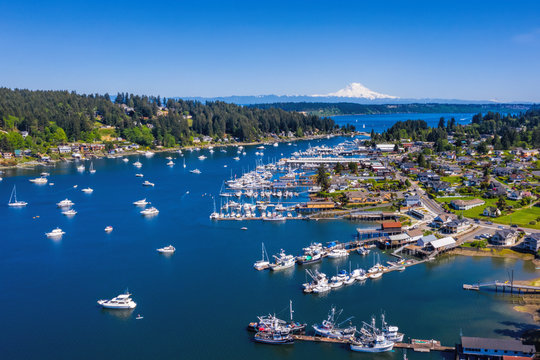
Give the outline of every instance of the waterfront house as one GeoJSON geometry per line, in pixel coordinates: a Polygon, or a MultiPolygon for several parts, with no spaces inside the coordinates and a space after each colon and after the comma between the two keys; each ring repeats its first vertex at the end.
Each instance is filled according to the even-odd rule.
{"type": "Polygon", "coordinates": [[[489,241],[494,245],[501,246],[510,246],[514,245],[517,239],[517,235],[518,235],[516,231],[509,229],[504,229],[496,231],[496,232],[489,241]]]}
{"type": "Polygon", "coordinates": [[[459,210],[468,210],[473,208],[477,206],[485,205],[485,201],[480,199],[473,199],[471,200],[455,200],[451,201],[451,205],[454,209],[459,210]]]}
{"type": "Polygon", "coordinates": [[[534,345],[524,345],[521,341],[513,339],[498,339],[475,337],[469,337],[461,336],[461,343],[458,347],[458,356],[459,360],[486,359],[513,359],[516,357],[523,357],[532,358],[535,356],[536,350],[534,345]]]}
{"type": "Polygon", "coordinates": [[[61,154],[70,153],[71,151],[71,147],[63,145],[64,146],[58,146],[58,152],[61,154]]]}
{"type": "Polygon", "coordinates": [[[446,237],[439,239],[434,240],[428,243],[427,247],[432,250],[437,251],[443,251],[451,249],[456,247],[456,242],[454,238],[449,236],[450,237],[446,237]]]}
{"type": "Polygon", "coordinates": [[[411,242],[409,235],[406,233],[400,233],[402,234],[389,235],[387,238],[387,245],[395,246],[399,246],[409,242],[411,242]]]}
{"type": "Polygon", "coordinates": [[[485,208],[482,214],[483,216],[492,217],[494,218],[499,216],[501,215],[501,211],[497,208],[492,206],[489,206],[485,208]]]}
{"type": "Polygon", "coordinates": [[[532,234],[526,236],[524,240],[523,245],[524,248],[533,252],[536,253],[540,250],[540,233],[530,233],[532,234]]]}
{"type": "Polygon", "coordinates": [[[423,235],[423,231],[419,229],[412,229],[414,230],[409,230],[406,232],[409,237],[409,241],[411,242],[415,242],[419,240],[423,235]]]}
{"type": "Polygon", "coordinates": [[[434,235],[426,235],[428,236],[423,236],[417,241],[417,245],[422,248],[426,247],[427,245],[433,241],[437,240],[437,237],[434,235]]]}
{"type": "Polygon", "coordinates": [[[432,223],[432,226],[438,228],[439,228],[447,224],[452,221],[455,217],[451,215],[446,214],[442,214],[435,217],[435,218],[432,223]]]}
{"type": "Polygon", "coordinates": [[[441,230],[441,232],[446,233],[458,233],[465,230],[470,224],[470,220],[463,218],[461,219],[455,219],[446,224],[441,230]]]}

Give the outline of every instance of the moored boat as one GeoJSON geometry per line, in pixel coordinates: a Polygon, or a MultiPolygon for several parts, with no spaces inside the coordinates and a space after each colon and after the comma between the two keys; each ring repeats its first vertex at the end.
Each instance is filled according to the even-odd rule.
{"type": "Polygon", "coordinates": [[[109,300],[98,300],[97,302],[102,308],[109,309],[123,310],[130,309],[134,309],[137,305],[131,298],[131,294],[127,292],[125,294],[121,294],[114,298],[109,300]]]}

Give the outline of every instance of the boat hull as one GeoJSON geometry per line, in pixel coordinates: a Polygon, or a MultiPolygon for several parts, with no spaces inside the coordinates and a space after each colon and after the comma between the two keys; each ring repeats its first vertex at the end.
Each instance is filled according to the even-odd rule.
{"type": "Polygon", "coordinates": [[[375,353],[387,352],[392,350],[394,345],[392,342],[390,345],[382,346],[370,347],[368,346],[351,344],[350,346],[350,350],[358,352],[375,353]]]}

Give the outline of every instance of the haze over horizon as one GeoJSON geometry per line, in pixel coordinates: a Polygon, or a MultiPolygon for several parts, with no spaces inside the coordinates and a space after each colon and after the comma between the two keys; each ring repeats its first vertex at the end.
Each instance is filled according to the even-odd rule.
{"type": "Polygon", "coordinates": [[[439,3],[424,1],[404,3],[398,1],[325,3],[321,1],[264,3],[239,1],[230,3],[216,1],[190,2],[160,2],[159,7],[140,1],[75,3],[61,0],[46,2],[5,2],[0,5],[3,20],[0,24],[0,86],[14,88],[73,90],[82,93],[116,93],[120,91],[170,97],[225,97],[229,96],[338,94],[351,83],[360,83],[374,92],[407,99],[425,98],[473,100],[494,100],[502,102],[540,102],[540,68],[537,64],[540,53],[540,3],[534,1],[474,3],[462,1],[439,3]]]}

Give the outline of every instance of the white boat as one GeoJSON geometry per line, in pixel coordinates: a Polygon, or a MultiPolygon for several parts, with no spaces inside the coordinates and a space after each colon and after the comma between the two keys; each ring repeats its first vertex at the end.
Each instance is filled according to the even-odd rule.
{"type": "Polygon", "coordinates": [[[8,204],[8,206],[13,207],[23,207],[27,205],[27,202],[23,201],[17,200],[16,192],[16,188],[14,185],[8,204]]]}
{"type": "Polygon", "coordinates": [[[134,162],[136,163],[133,163],[134,166],[138,168],[141,168],[142,167],[142,163],[138,161],[134,162]]]}
{"type": "Polygon", "coordinates": [[[148,216],[157,215],[159,212],[158,208],[152,207],[151,208],[145,209],[139,212],[143,215],[146,216],[148,216]]]}
{"type": "Polygon", "coordinates": [[[108,233],[112,232],[113,231],[113,227],[112,226],[109,226],[105,227],[104,231],[108,233]]]}
{"type": "Polygon", "coordinates": [[[91,162],[89,172],[92,174],[96,172],[96,171],[93,166],[93,162],[91,162]]]}
{"type": "Polygon", "coordinates": [[[387,340],[384,336],[380,335],[376,335],[375,338],[370,341],[355,341],[350,344],[350,347],[352,351],[373,353],[377,353],[391,351],[394,345],[394,342],[387,340]]]}
{"type": "Polygon", "coordinates": [[[148,158],[154,156],[154,152],[148,151],[147,151],[143,154],[148,158]]]}
{"type": "Polygon", "coordinates": [[[270,263],[265,247],[263,242],[262,245],[262,255],[261,260],[256,261],[254,264],[254,268],[257,270],[261,270],[267,268],[270,264],[270,263]]]}
{"type": "Polygon", "coordinates": [[[66,198],[58,203],[57,204],[58,207],[69,207],[75,204],[70,200],[66,198]]]}
{"type": "Polygon", "coordinates": [[[403,333],[399,333],[399,328],[396,326],[388,325],[386,322],[384,313],[382,313],[381,316],[382,331],[382,335],[388,340],[394,342],[402,342],[404,338],[404,334],[403,333]]]}
{"type": "Polygon", "coordinates": [[[235,161],[239,161],[241,159],[239,157],[235,157],[233,158],[235,161]]]}
{"type": "Polygon", "coordinates": [[[147,206],[145,205],[150,204],[150,202],[146,201],[146,198],[133,202],[134,205],[139,206],[147,206]]]}
{"type": "Polygon", "coordinates": [[[203,155],[202,155],[197,158],[200,160],[205,160],[207,157],[203,155]]]}
{"type": "Polygon", "coordinates": [[[281,249],[280,253],[277,255],[273,255],[274,259],[275,259],[275,263],[271,263],[269,266],[272,271],[276,271],[286,269],[294,266],[296,261],[295,257],[292,255],[287,255],[283,249],[281,249]]]}
{"type": "Polygon", "coordinates": [[[136,318],[136,320],[140,320],[145,318],[139,314],[138,314],[136,318]]]}
{"type": "Polygon", "coordinates": [[[40,176],[45,177],[50,176],[50,173],[46,172],[42,172],[40,175],[40,176]]]}
{"type": "Polygon", "coordinates": [[[334,249],[330,252],[329,252],[327,256],[330,258],[339,258],[346,257],[350,254],[349,253],[347,250],[343,249],[334,249]]]}
{"type": "Polygon", "coordinates": [[[57,229],[53,229],[51,232],[45,233],[48,238],[57,238],[62,236],[62,235],[66,233],[59,228],[55,228],[57,229]]]}
{"type": "Polygon", "coordinates": [[[155,184],[150,182],[147,180],[143,182],[142,185],[145,186],[151,186],[151,187],[155,186],[155,184]]]}
{"type": "Polygon", "coordinates": [[[38,184],[46,184],[48,181],[46,177],[38,177],[40,178],[29,179],[30,182],[38,184]]]}
{"type": "Polygon", "coordinates": [[[97,303],[102,307],[106,309],[115,309],[119,310],[128,309],[134,309],[137,304],[131,299],[131,295],[127,291],[125,294],[121,294],[114,298],[109,300],[98,300],[97,303]]]}
{"type": "Polygon", "coordinates": [[[93,192],[93,189],[88,187],[89,188],[85,188],[81,190],[83,192],[89,194],[93,192]]]}
{"type": "Polygon", "coordinates": [[[124,161],[122,162],[126,162],[126,163],[130,161],[128,160],[130,159],[126,158],[121,159],[124,161]]]}
{"type": "Polygon", "coordinates": [[[190,170],[191,173],[197,174],[201,174],[201,171],[198,169],[193,169],[195,170],[190,170]]]}
{"type": "Polygon", "coordinates": [[[135,174],[136,177],[144,177],[144,175],[140,173],[135,174]]]}
{"type": "Polygon", "coordinates": [[[175,247],[171,245],[161,248],[159,248],[156,250],[160,253],[172,254],[173,253],[176,251],[175,247]]]}
{"type": "Polygon", "coordinates": [[[278,143],[276,142],[277,143],[273,143],[274,148],[275,147],[278,147],[278,143]]]}
{"type": "Polygon", "coordinates": [[[170,166],[174,166],[175,164],[171,159],[168,163],[167,161],[167,165],[170,166]]]}
{"type": "Polygon", "coordinates": [[[68,216],[73,216],[77,214],[77,211],[73,210],[75,209],[70,209],[68,210],[62,211],[62,214],[68,216]]]}
{"type": "Polygon", "coordinates": [[[78,166],[77,167],[77,171],[82,172],[85,170],[85,166],[82,164],[78,166]]]}
{"type": "Polygon", "coordinates": [[[381,272],[371,272],[373,273],[369,273],[368,276],[371,279],[377,279],[382,277],[383,273],[381,272]]]}
{"type": "Polygon", "coordinates": [[[186,168],[185,157],[183,160],[183,168],[186,168]]]}

